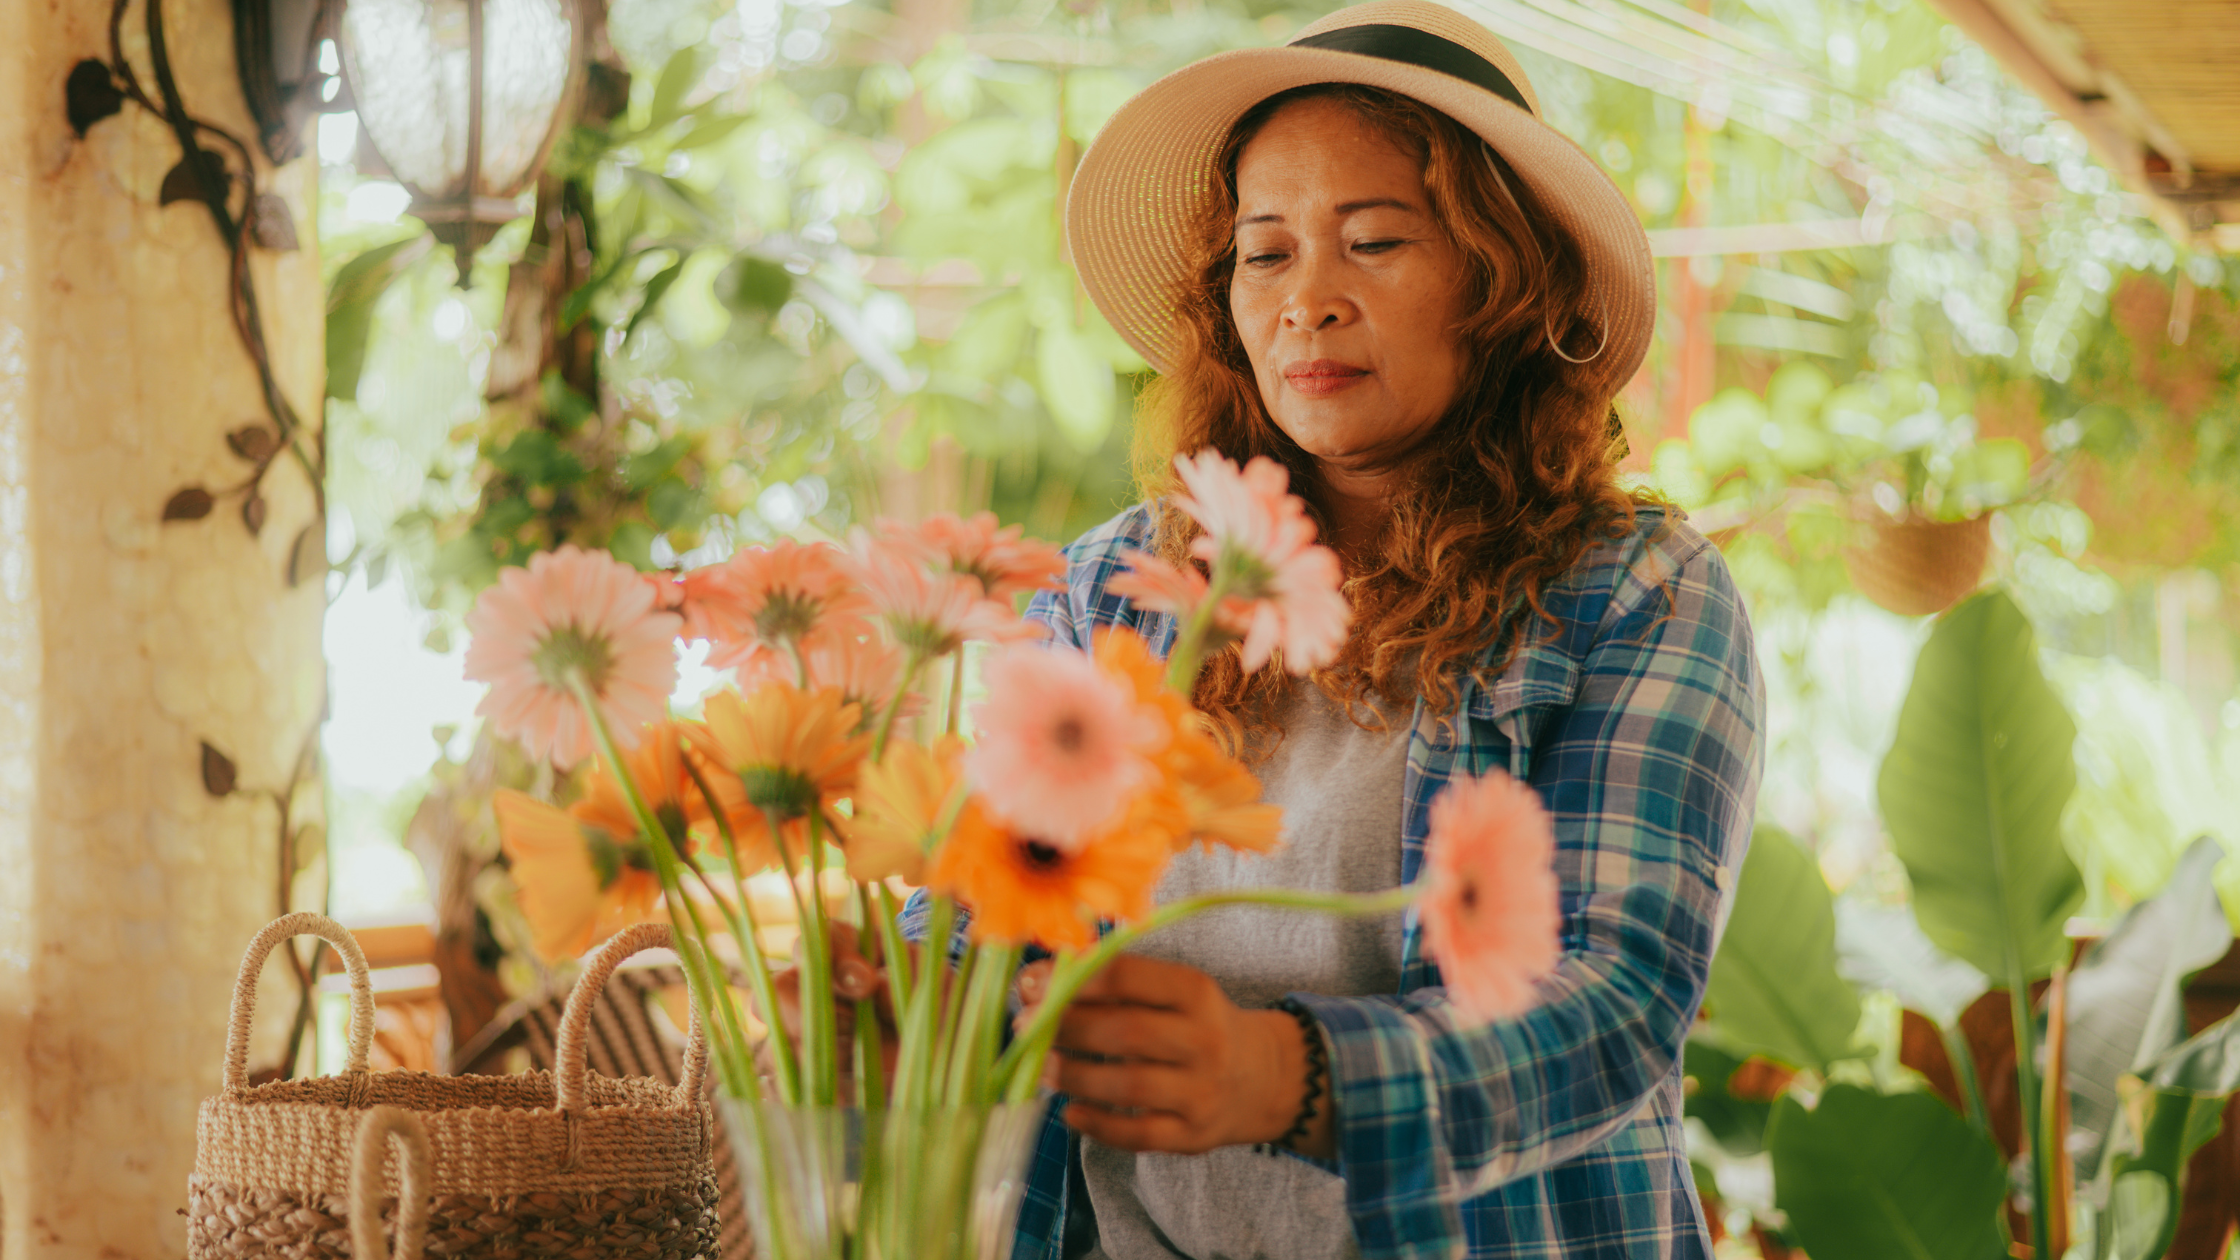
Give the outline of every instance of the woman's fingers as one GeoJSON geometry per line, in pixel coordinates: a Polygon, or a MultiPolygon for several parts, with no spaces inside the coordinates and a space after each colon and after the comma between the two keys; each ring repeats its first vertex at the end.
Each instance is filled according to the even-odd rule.
{"type": "Polygon", "coordinates": [[[1068,1009],[1061,1018],[1055,1045],[1061,1051],[1105,1057],[1128,1057],[1169,1064],[1185,1064],[1202,1056],[1200,1027],[1172,1012],[1127,1006],[1078,1005],[1068,1009]]]}
{"type": "Polygon", "coordinates": [[[1214,999],[1227,1000],[1208,974],[1194,967],[1123,954],[1113,959],[1083,985],[1077,1003],[1115,1003],[1178,1010],[1201,1007],[1214,999]]]}
{"type": "Polygon", "coordinates": [[[1120,1111],[1165,1111],[1196,1119],[1204,1102],[1196,1082],[1188,1072],[1171,1065],[1132,1060],[1098,1062],[1069,1058],[1060,1063],[1055,1088],[1074,1100],[1120,1111]]]}
{"type": "Polygon", "coordinates": [[[1017,990],[1023,1007],[1029,1010],[1038,1008],[1048,989],[1048,984],[1054,965],[1053,960],[1045,959],[1027,965],[1020,969],[1016,981],[1017,990]]]}

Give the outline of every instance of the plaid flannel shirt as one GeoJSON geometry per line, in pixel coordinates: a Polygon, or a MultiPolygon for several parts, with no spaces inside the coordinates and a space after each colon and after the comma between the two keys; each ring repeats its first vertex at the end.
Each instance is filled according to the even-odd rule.
{"type": "MultiPolygon", "coordinates": [[[[1489,688],[1464,681],[1451,723],[1417,704],[1404,787],[1402,880],[1414,880],[1422,866],[1430,803],[1453,775],[1501,768],[1540,791],[1555,817],[1564,955],[1532,1011],[1488,1026],[1470,1026],[1453,1013],[1412,911],[1406,921],[1400,991],[1390,996],[1293,995],[1315,1013],[1330,1044],[1338,1155],[1351,1227],[1365,1260],[1710,1257],[1682,1132],[1681,1044],[1697,1010],[1749,834],[1762,762],[1763,696],[1748,618],[1720,555],[1699,533],[1655,506],[1641,508],[1633,534],[1595,549],[1543,593],[1555,630],[1535,636],[1489,688]]],[[[1163,657],[1176,634],[1172,616],[1142,612],[1107,588],[1128,549],[1149,549],[1152,514],[1141,504],[1073,543],[1066,589],[1038,594],[1026,614],[1050,627],[1055,644],[1085,648],[1095,627],[1132,627],[1163,657]]],[[[1038,1146],[1014,1253],[1023,1260],[1060,1260],[1074,1139],[1054,1115],[1038,1146]]]]}

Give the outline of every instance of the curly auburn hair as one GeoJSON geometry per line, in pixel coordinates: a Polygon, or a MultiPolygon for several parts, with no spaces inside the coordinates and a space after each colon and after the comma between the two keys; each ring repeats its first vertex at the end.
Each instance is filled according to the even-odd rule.
{"type": "MultiPolygon", "coordinates": [[[[1174,506],[1174,456],[1211,447],[1239,463],[1264,455],[1283,463],[1323,538],[1332,532],[1317,462],[1271,421],[1229,308],[1239,155],[1275,113],[1301,99],[1330,99],[1345,106],[1421,163],[1432,215],[1456,245],[1465,269],[1457,337],[1472,365],[1453,404],[1397,474],[1395,509],[1371,555],[1349,557],[1345,591],[1354,610],[1353,630],[1338,660],[1314,679],[1363,726],[1383,726],[1384,708],[1423,697],[1435,713],[1451,715],[1463,675],[1491,679],[1516,655],[1524,637],[1502,629],[1520,607],[1545,620],[1542,591],[1594,545],[1628,532],[1644,495],[1628,492],[1616,479],[1624,441],[1609,391],[1590,385],[1601,330],[1579,314],[1586,269],[1577,244],[1544,214],[1534,194],[1475,133],[1431,106],[1381,88],[1331,83],[1292,89],[1260,103],[1237,122],[1218,158],[1220,175],[1196,225],[1196,282],[1176,294],[1183,347],[1173,367],[1147,388],[1134,445],[1135,474],[1147,498],[1159,504],[1156,551],[1171,563],[1185,564],[1197,524],[1174,506]]],[[[1279,658],[1248,676],[1235,647],[1208,660],[1192,698],[1235,741],[1287,684],[1279,658]]]]}

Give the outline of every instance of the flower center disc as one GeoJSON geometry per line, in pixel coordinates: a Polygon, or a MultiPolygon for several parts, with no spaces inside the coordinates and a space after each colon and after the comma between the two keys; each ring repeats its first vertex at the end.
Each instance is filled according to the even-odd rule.
{"type": "Polygon", "coordinates": [[[531,659],[541,682],[554,690],[571,691],[573,678],[580,677],[593,692],[601,691],[613,664],[613,652],[605,638],[589,634],[574,625],[556,627],[534,650],[531,659]]]}

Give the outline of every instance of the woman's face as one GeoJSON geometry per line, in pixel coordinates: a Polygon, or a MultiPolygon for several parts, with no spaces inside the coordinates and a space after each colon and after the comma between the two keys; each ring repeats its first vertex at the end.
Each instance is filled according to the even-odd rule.
{"type": "Polygon", "coordinates": [[[1465,355],[1455,335],[1462,289],[1462,257],[1432,212],[1418,160],[1341,103],[1311,98],[1280,109],[1238,155],[1236,258],[1229,304],[1266,407],[1277,426],[1308,452],[1336,470],[1371,472],[1391,465],[1417,446],[1446,411],[1463,385],[1465,355]]]}

